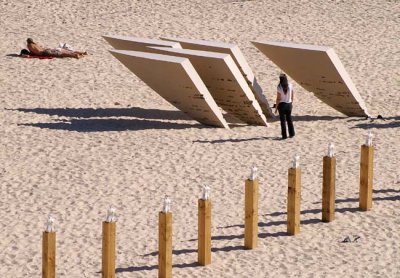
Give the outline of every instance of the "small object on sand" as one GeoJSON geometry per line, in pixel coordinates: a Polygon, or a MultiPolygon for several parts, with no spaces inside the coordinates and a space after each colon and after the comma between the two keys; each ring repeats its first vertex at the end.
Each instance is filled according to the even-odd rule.
{"type": "Polygon", "coordinates": [[[59,43],[59,48],[65,49],[69,50],[74,51],[74,50],[71,45],[70,45],[66,43],[59,43]]]}
{"type": "Polygon", "coordinates": [[[347,243],[351,242],[350,236],[346,236],[342,242],[343,243],[347,243]]]}
{"type": "Polygon", "coordinates": [[[349,235],[351,236],[347,236],[343,239],[342,243],[347,243],[358,242],[361,238],[361,236],[357,235],[349,235]]]}

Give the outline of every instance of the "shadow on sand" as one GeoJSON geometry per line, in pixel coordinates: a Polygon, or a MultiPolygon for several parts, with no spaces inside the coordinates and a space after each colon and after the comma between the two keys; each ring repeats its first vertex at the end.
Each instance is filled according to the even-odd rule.
{"type": "Polygon", "coordinates": [[[313,121],[328,121],[339,120],[343,120],[348,119],[348,117],[336,116],[325,116],[307,115],[294,115],[293,117],[292,115],[293,121],[302,121],[306,122],[313,121]]]}
{"type": "Polygon", "coordinates": [[[128,119],[130,120],[122,119],[73,119],[67,121],[47,123],[20,124],[20,126],[28,126],[49,129],[83,132],[93,132],[116,131],[134,131],[150,129],[176,129],[197,128],[199,129],[208,127],[200,124],[185,124],[181,123],[167,122],[150,120],[128,119]]]}
{"type": "MultiPolygon", "coordinates": [[[[134,272],[158,269],[157,264],[152,266],[135,266],[124,268],[117,268],[116,273],[125,272],[134,272]]],[[[244,248],[241,244],[240,246],[227,246],[220,248],[212,248],[211,252],[228,252],[240,250],[244,250],[244,248]]],[[[241,234],[236,235],[226,235],[212,236],[211,240],[226,240],[243,239],[245,235],[241,234]]],[[[281,231],[282,232],[270,233],[259,233],[258,238],[279,237],[285,237],[289,235],[285,232],[281,231]]],[[[264,227],[286,225],[288,221],[271,221],[267,223],[259,222],[258,227],[264,227]]],[[[400,201],[400,196],[385,196],[383,197],[374,197],[373,201],[400,201]]],[[[336,212],[340,213],[351,212],[351,213],[360,211],[359,207],[349,207],[345,208],[336,208],[336,212]]],[[[196,253],[198,249],[182,249],[180,250],[173,250],[173,255],[178,255],[192,253],[196,253]]],[[[317,218],[302,220],[300,225],[306,225],[322,223],[322,219],[317,218]]],[[[310,209],[301,211],[301,215],[308,214],[318,214],[322,213],[321,209],[310,209]]],[[[172,265],[174,267],[180,268],[195,267],[199,266],[197,262],[193,262],[194,263],[172,265]]],[[[378,190],[374,190],[374,193],[399,193],[400,190],[394,189],[382,189],[378,190]]],[[[340,199],[336,200],[336,203],[358,202],[358,198],[349,198],[345,199],[340,199]]],[[[286,212],[275,212],[265,215],[274,216],[279,216],[286,215],[286,212]]],[[[217,228],[244,228],[244,225],[231,225],[217,228]]],[[[158,250],[144,255],[142,256],[158,256],[158,250]]],[[[196,239],[190,239],[187,241],[197,241],[197,237],[196,239]]],[[[316,202],[315,204],[320,204],[320,202],[316,202]]]]}
{"type": "Polygon", "coordinates": [[[186,114],[180,111],[176,111],[153,109],[146,109],[138,107],[131,107],[127,108],[96,108],[98,109],[90,108],[23,108],[11,109],[20,112],[28,113],[45,114],[50,116],[54,116],[74,118],[99,118],[122,117],[131,117],[145,119],[173,120],[191,120],[186,114]]]}
{"type": "MultiPolygon", "coordinates": [[[[158,265],[153,265],[151,266],[133,266],[125,268],[118,268],[116,269],[116,273],[126,272],[130,272],[147,271],[158,269],[158,265]]],[[[239,250],[244,250],[244,246],[224,246],[226,247],[218,248],[211,248],[212,253],[213,252],[229,252],[239,250]]],[[[196,262],[191,262],[193,263],[175,264],[171,266],[174,268],[188,268],[201,266],[196,262]]],[[[199,250],[195,249],[184,249],[180,250],[173,250],[172,254],[177,255],[191,253],[195,253],[199,250]]],[[[158,256],[158,251],[143,255],[144,256],[158,256]]]]}
{"type": "Polygon", "coordinates": [[[400,116],[395,116],[397,117],[391,117],[380,119],[373,119],[369,121],[370,122],[356,124],[352,129],[356,128],[367,129],[374,128],[378,129],[395,128],[399,128],[400,126],[400,116]]]}
{"type": "Polygon", "coordinates": [[[269,140],[278,140],[281,138],[279,137],[254,137],[256,138],[251,138],[233,139],[227,139],[209,140],[196,140],[192,142],[195,143],[204,143],[217,144],[229,142],[233,143],[237,143],[250,141],[269,140]]]}

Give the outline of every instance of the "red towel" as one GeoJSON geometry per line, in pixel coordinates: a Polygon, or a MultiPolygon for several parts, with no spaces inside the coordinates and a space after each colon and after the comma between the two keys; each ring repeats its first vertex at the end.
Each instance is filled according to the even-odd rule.
{"type": "Polygon", "coordinates": [[[29,55],[22,55],[19,57],[26,58],[31,58],[46,59],[53,59],[54,57],[47,56],[43,56],[29,55]]]}

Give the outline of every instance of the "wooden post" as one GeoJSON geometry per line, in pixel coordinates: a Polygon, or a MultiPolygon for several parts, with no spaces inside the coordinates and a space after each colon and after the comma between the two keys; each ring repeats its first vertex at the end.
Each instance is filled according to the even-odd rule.
{"type": "Polygon", "coordinates": [[[102,243],[102,278],[115,278],[115,265],[116,243],[116,222],[108,222],[104,221],[102,225],[103,236],[102,243]]]}
{"type": "Polygon", "coordinates": [[[252,180],[248,179],[245,182],[245,226],[244,245],[245,249],[253,249],[257,247],[258,235],[258,204],[259,184],[258,179],[252,180]]]}
{"type": "Polygon", "coordinates": [[[290,235],[297,235],[300,231],[300,212],[301,190],[301,172],[300,168],[289,168],[288,173],[288,191],[287,214],[287,233],[290,235]]]}
{"type": "Polygon", "coordinates": [[[372,203],[373,181],[373,165],[374,147],[372,146],[362,145],[361,148],[360,171],[360,180],[359,203],[359,208],[364,211],[369,211],[372,207],[372,203]]]}
{"type": "Polygon", "coordinates": [[[211,263],[211,201],[207,200],[199,199],[198,202],[198,263],[203,266],[207,265],[211,263]]]}
{"type": "Polygon", "coordinates": [[[335,192],[336,170],[336,157],[334,156],[330,157],[326,155],[323,159],[323,175],[322,198],[322,222],[332,222],[335,218],[335,192]]]}
{"type": "Polygon", "coordinates": [[[50,232],[45,231],[43,232],[42,247],[42,278],[55,278],[56,276],[55,272],[56,268],[56,233],[54,232],[50,232]]]}
{"type": "Polygon", "coordinates": [[[159,273],[158,278],[168,278],[172,277],[172,212],[159,212],[159,255],[158,259],[159,263],[159,273]]]}

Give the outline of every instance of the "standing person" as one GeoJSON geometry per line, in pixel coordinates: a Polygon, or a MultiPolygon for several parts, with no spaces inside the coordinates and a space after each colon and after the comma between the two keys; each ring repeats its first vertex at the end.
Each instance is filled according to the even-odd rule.
{"type": "Polygon", "coordinates": [[[277,93],[275,109],[275,113],[279,111],[280,122],[281,124],[282,139],[287,139],[286,122],[287,121],[288,128],[290,137],[295,137],[295,132],[291,115],[293,99],[294,95],[293,88],[292,84],[289,83],[285,74],[280,74],[279,79],[280,81],[277,87],[277,93]]]}

